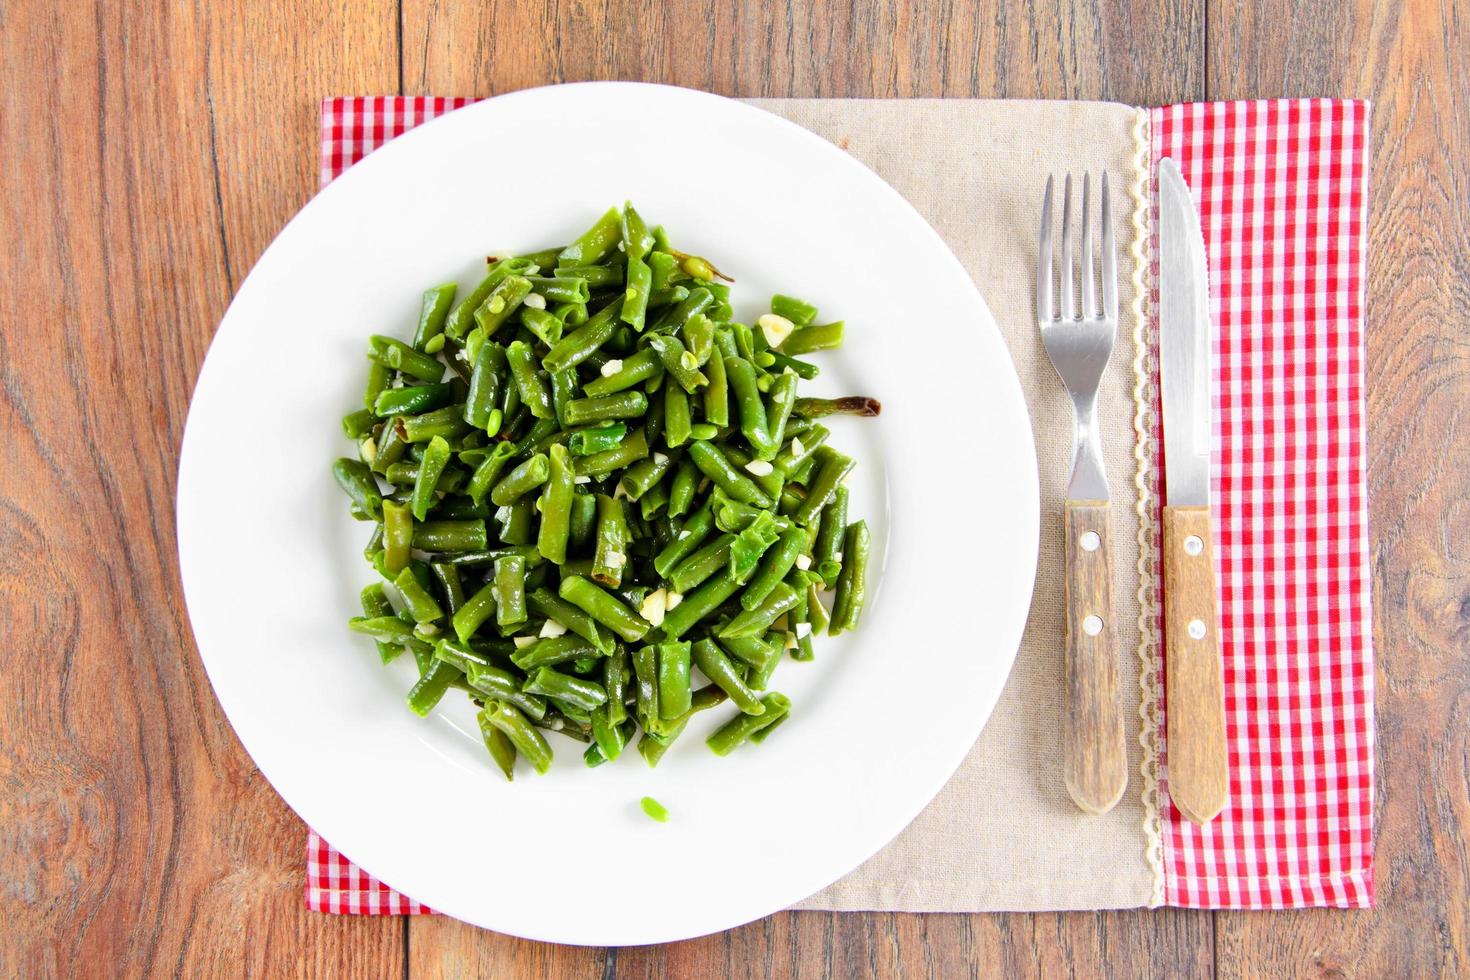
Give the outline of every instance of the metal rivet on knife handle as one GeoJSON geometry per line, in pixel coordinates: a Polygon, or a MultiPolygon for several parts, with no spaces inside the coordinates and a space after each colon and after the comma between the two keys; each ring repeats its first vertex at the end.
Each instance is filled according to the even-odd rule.
{"type": "Polygon", "coordinates": [[[1165,507],[1163,517],[1167,755],[1169,796],[1183,815],[1194,823],[1206,823],[1218,815],[1228,800],[1229,791],[1221,658],[1218,644],[1215,584],[1209,510],[1203,507],[1165,507]]]}

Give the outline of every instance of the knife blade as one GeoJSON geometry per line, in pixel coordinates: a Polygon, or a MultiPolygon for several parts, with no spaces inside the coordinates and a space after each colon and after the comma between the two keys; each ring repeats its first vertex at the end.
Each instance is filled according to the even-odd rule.
{"type": "Polygon", "coordinates": [[[1166,715],[1169,796],[1185,817],[1195,823],[1208,823],[1225,807],[1229,792],[1221,659],[1219,647],[1209,488],[1211,456],[1210,401],[1214,346],[1209,310],[1207,262],[1198,214],[1177,162],[1166,157],[1158,165],[1159,221],[1159,345],[1166,503],[1163,513],[1166,715]]]}

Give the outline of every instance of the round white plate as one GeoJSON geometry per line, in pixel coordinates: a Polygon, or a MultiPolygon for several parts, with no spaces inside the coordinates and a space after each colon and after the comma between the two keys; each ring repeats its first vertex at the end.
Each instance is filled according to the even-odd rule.
{"type": "Polygon", "coordinates": [[[180,560],[190,618],[210,681],[249,754],[289,805],[349,858],[394,888],[453,917],[517,936],[568,943],[622,945],[675,940],[732,927],[794,904],[855,868],[897,834],[940,789],[975,741],[1007,677],[1027,613],[1037,554],[1038,494],[1033,443],[1020,388],[995,323],[963,268],[924,220],[881,179],[829,143],[772,114],[707,93],[643,84],[592,83],[527,90],[481,102],[414,129],[359,163],[306,205],[265,252],[229,307],[202,368],[183,440],[177,507],[180,560]],[[411,335],[422,289],[447,279],[472,284],[486,254],[561,244],[624,198],[667,228],[676,247],[708,256],[735,279],[736,315],[748,321],[776,290],[800,295],[848,323],[845,349],[815,356],[823,368],[815,392],[876,395],[885,407],[879,420],[836,419],[832,442],[858,458],[851,508],[875,533],[869,605],[860,631],[818,643],[815,663],[783,663],[772,684],[794,700],[792,719],[769,742],[718,759],[702,741],[729,709],[705,712],[653,771],[632,750],[615,764],[586,770],[578,744],[554,735],[555,766],[539,778],[523,764],[509,785],[485,756],[467,698],[453,690],[426,720],[404,707],[412,659],[380,667],[372,643],[347,631],[360,588],[374,577],[360,555],[369,527],[351,520],[328,464],[353,450],[337,420],[360,403],[368,334],[411,335]],[[673,817],[657,825],[638,810],[644,794],[663,801],[673,817]]]}

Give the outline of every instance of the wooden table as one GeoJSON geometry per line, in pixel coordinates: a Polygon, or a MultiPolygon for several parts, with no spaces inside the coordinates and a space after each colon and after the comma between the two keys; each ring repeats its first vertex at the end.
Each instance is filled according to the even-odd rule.
{"type": "Polygon", "coordinates": [[[1238,5],[1228,0],[925,2],[490,2],[477,12],[433,0],[123,3],[28,0],[0,6],[0,185],[4,190],[0,339],[0,555],[0,975],[182,974],[669,976],[1053,975],[1470,975],[1470,194],[1470,4],[1466,0],[1238,5]],[[1139,104],[1261,96],[1338,95],[1374,98],[1367,365],[1379,725],[1377,908],[1375,912],[1220,913],[1181,911],[982,915],[784,913],[724,934],[669,946],[615,950],[550,947],[499,936],[441,918],[350,918],[307,913],[302,904],[303,827],[258,774],[222,716],[200,666],[180,597],[173,528],[174,470],[190,392],[209,339],[235,288],[279,228],[316,189],[317,100],[332,93],[490,94],[542,83],[605,78],[657,80],[739,96],[1104,98],[1139,104]]]}

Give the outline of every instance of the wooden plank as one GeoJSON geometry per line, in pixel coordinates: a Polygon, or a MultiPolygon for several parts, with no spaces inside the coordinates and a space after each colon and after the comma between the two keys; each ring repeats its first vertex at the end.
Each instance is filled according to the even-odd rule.
{"type": "Polygon", "coordinates": [[[1374,98],[1366,322],[1367,404],[1378,721],[1376,912],[1307,911],[1279,914],[1220,913],[1217,917],[1221,976],[1449,976],[1470,974],[1470,777],[1470,661],[1464,656],[1470,631],[1470,563],[1465,530],[1470,513],[1470,445],[1463,432],[1470,375],[1463,325],[1470,321],[1470,234],[1466,227],[1470,134],[1470,42],[1465,3],[1365,0],[1343,5],[1311,5],[1274,0],[1251,5],[1213,4],[1209,16],[1208,81],[1210,98],[1335,95],[1374,98]]]}
{"type": "MultiPolygon", "coordinates": [[[[945,2],[756,3],[732,5],[644,0],[619,6],[493,2],[479,8],[403,0],[404,89],[411,94],[483,96],[551,82],[615,78],[687,85],[734,96],[1102,98],[1145,104],[1203,96],[1203,2],[1114,5],[1011,2],[969,6],[945,2]]],[[[534,966],[545,976],[735,976],[982,975],[1074,969],[1081,974],[1205,976],[1211,970],[1212,931],[1208,912],[980,916],[808,913],[783,913],[727,933],[667,946],[558,954],[443,919],[411,923],[410,974],[436,977],[458,962],[467,974],[517,973],[534,966]]]]}
{"type": "Polygon", "coordinates": [[[402,924],[392,920],[344,920],[308,913],[301,902],[303,828],[254,770],[218,707],[194,651],[177,584],[172,511],[176,456],[193,380],[235,279],[311,187],[313,128],[299,110],[326,89],[367,84],[366,73],[334,79],[337,49],[318,36],[354,37],[350,60],[396,82],[395,32],[386,20],[374,42],[353,32],[360,5],[201,5],[37,3],[8,7],[0,35],[0,75],[6,79],[0,130],[0,185],[7,222],[0,244],[0,422],[6,434],[6,465],[0,468],[0,537],[7,556],[0,583],[0,721],[6,734],[0,765],[0,911],[0,973],[17,976],[290,974],[379,975],[402,971],[402,924]],[[238,228],[222,228],[211,143],[227,148],[219,159],[238,228]]]}

